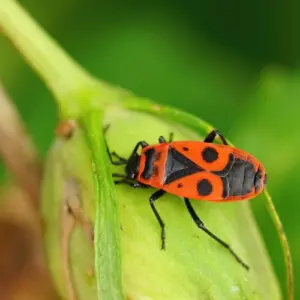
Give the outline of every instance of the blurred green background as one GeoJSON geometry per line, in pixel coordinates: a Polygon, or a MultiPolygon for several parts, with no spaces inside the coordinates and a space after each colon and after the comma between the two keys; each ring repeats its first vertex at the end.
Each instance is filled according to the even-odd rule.
{"type": "MultiPolygon", "coordinates": [[[[300,243],[298,235],[300,228],[299,214],[300,208],[299,174],[300,84],[300,40],[298,36],[300,3],[296,0],[282,1],[212,1],[163,1],[154,0],[150,2],[130,1],[126,3],[94,0],[55,0],[49,1],[23,0],[19,1],[49,33],[77,60],[94,75],[109,82],[131,90],[140,96],[146,96],[158,102],[175,106],[195,114],[208,121],[225,134],[234,144],[258,157],[265,164],[269,177],[269,188],[279,212],[291,245],[296,279],[300,278],[300,243]]],[[[45,155],[52,139],[56,120],[56,114],[51,94],[6,39],[0,36],[0,77],[18,107],[43,155],[45,155]]],[[[260,196],[251,202],[281,284],[285,286],[285,273],[281,247],[274,228],[266,209],[264,196],[260,196]]],[[[296,287],[296,299],[300,299],[300,287],[296,287]]],[[[6,173],[2,167],[2,181],[6,173]]]]}

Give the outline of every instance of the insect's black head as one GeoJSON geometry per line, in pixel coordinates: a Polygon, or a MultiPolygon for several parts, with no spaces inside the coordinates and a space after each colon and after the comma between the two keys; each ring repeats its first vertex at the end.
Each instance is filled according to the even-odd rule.
{"type": "Polygon", "coordinates": [[[125,168],[126,173],[129,179],[136,179],[138,174],[140,161],[140,155],[135,152],[130,156],[130,157],[127,164],[125,168]]]}

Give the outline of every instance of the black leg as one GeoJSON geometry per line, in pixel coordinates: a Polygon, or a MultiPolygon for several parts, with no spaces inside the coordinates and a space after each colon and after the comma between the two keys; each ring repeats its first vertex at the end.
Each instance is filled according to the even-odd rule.
{"type": "Polygon", "coordinates": [[[127,175],[126,174],[116,173],[112,173],[112,177],[122,178],[126,179],[127,177],[127,175]]]}
{"type": "Polygon", "coordinates": [[[140,155],[137,152],[139,147],[140,147],[144,148],[148,146],[149,144],[144,141],[141,141],[137,143],[132,152],[127,162],[129,162],[136,157],[140,155]]]}
{"type": "MultiPolygon", "coordinates": [[[[115,152],[110,152],[107,146],[107,152],[109,156],[110,160],[110,162],[114,165],[125,165],[130,161],[120,156],[115,152]],[[113,161],[112,157],[114,156],[119,160],[117,161],[113,161]]],[[[149,145],[144,141],[141,141],[137,143],[131,155],[131,156],[136,155],[137,155],[137,151],[140,146],[143,148],[149,145]]]]}
{"type": "Polygon", "coordinates": [[[215,140],[216,136],[219,136],[223,143],[223,144],[228,145],[228,144],[224,136],[217,130],[214,130],[205,138],[204,142],[211,143],[215,140]]]}
{"type": "Polygon", "coordinates": [[[136,153],[139,147],[141,146],[143,148],[147,147],[149,144],[144,141],[141,141],[137,143],[132,153],[136,153]]]}
{"type": "Polygon", "coordinates": [[[105,125],[103,130],[104,134],[105,136],[110,126],[110,124],[106,124],[108,125],[105,125]]]}
{"type": "Polygon", "coordinates": [[[158,221],[161,228],[161,235],[162,247],[161,249],[165,250],[165,225],[159,214],[154,205],[154,202],[163,196],[166,192],[162,190],[158,190],[153,194],[152,194],[149,200],[150,201],[150,205],[158,221]]]}
{"type": "Polygon", "coordinates": [[[242,261],[236,253],[232,250],[230,246],[208,230],[204,224],[197,215],[190,202],[188,198],[184,198],[186,206],[190,214],[197,226],[205,232],[211,237],[219,243],[229,251],[242,266],[248,270],[249,270],[249,266],[242,261]]]}
{"type": "Polygon", "coordinates": [[[118,161],[123,161],[127,163],[128,160],[126,158],[119,156],[116,152],[112,152],[111,155],[112,156],[116,157],[116,158],[120,160],[118,161]]]}
{"type": "Polygon", "coordinates": [[[108,146],[105,140],[106,145],[106,149],[111,163],[114,165],[123,165],[127,164],[128,161],[124,158],[121,157],[114,152],[111,153],[109,150],[108,146]],[[113,161],[112,156],[114,156],[118,158],[119,160],[117,161],[113,161]]]}
{"type": "MultiPolygon", "coordinates": [[[[109,149],[107,147],[107,152],[111,163],[114,165],[125,165],[127,164],[127,160],[123,159],[125,160],[121,159],[117,161],[113,161],[112,157],[113,153],[110,153],[109,149]]],[[[114,156],[116,156],[115,154],[114,156]]]]}
{"type": "MultiPolygon", "coordinates": [[[[126,159],[119,156],[114,152],[111,153],[109,150],[108,146],[106,141],[105,140],[106,145],[106,149],[111,163],[114,165],[123,165],[127,164],[127,160],[126,159]],[[112,156],[114,156],[118,158],[120,160],[116,161],[113,161],[112,156]]],[[[110,126],[110,124],[109,124],[104,127],[104,134],[106,134],[110,126]]]]}

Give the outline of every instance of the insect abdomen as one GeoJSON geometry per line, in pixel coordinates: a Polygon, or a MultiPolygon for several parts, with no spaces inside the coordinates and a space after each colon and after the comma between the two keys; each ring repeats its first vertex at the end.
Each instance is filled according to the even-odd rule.
{"type": "Polygon", "coordinates": [[[235,160],[230,171],[226,176],[222,178],[224,184],[223,197],[225,198],[229,197],[242,196],[249,194],[255,190],[255,178],[256,172],[253,164],[245,160],[239,158],[235,158],[235,160]]]}

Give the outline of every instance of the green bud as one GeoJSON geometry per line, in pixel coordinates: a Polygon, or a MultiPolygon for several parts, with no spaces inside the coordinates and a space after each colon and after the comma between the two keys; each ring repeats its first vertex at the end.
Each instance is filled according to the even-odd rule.
{"type": "MultiPolygon", "coordinates": [[[[160,228],[149,204],[149,197],[154,189],[137,189],[119,185],[117,189],[118,212],[120,216],[120,227],[116,228],[121,234],[123,291],[126,299],[281,299],[281,294],[271,264],[247,201],[223,204],[193,200],[192,204],[199,216],[210,230],[219,237],[230,244],[236,253],[251,267],[247,272],[227,250],[195,226],[181,198],[171,195],[165,195],[155,205],[166,225],[166,251],[161,250],[160,228]]],[[[46,224],[45,240],[49,265],[59,291],[64,299],[70,299],[70,284],[78,299],[98,299],[95,273],[90,271],[93,264],[94,254],[88,234],[88,227],[78,220],[68,242],[66,257],[62,232],[66,224],[64,218],[66,186],[70,178],[69,186],[76,185],[77,195],[84,215],[91,223],[95,222],[94,184],[92,179],[93,169],[91,154],[79,124],[71,138],[67,140],[57,138],[49,154],[44,183],[43,196],[44,217],[46,224]],[[65,266],[70,266],[67,272],[65,266]]],[[[110,125],[106,137],[109,148],[124,157],[128,157],[136,143],[141,140],[145,140],[149,143],[156,143],[160,135],[167,137],[172,131],[176,140],[200,139],[195,132],[184,126],[141,112],[127,111],[117,106],[106,111],[104,119],[105,123],[110,125]]],[[[124,167],[113,166],[111,172],[124,172],[124,167]]]]}

